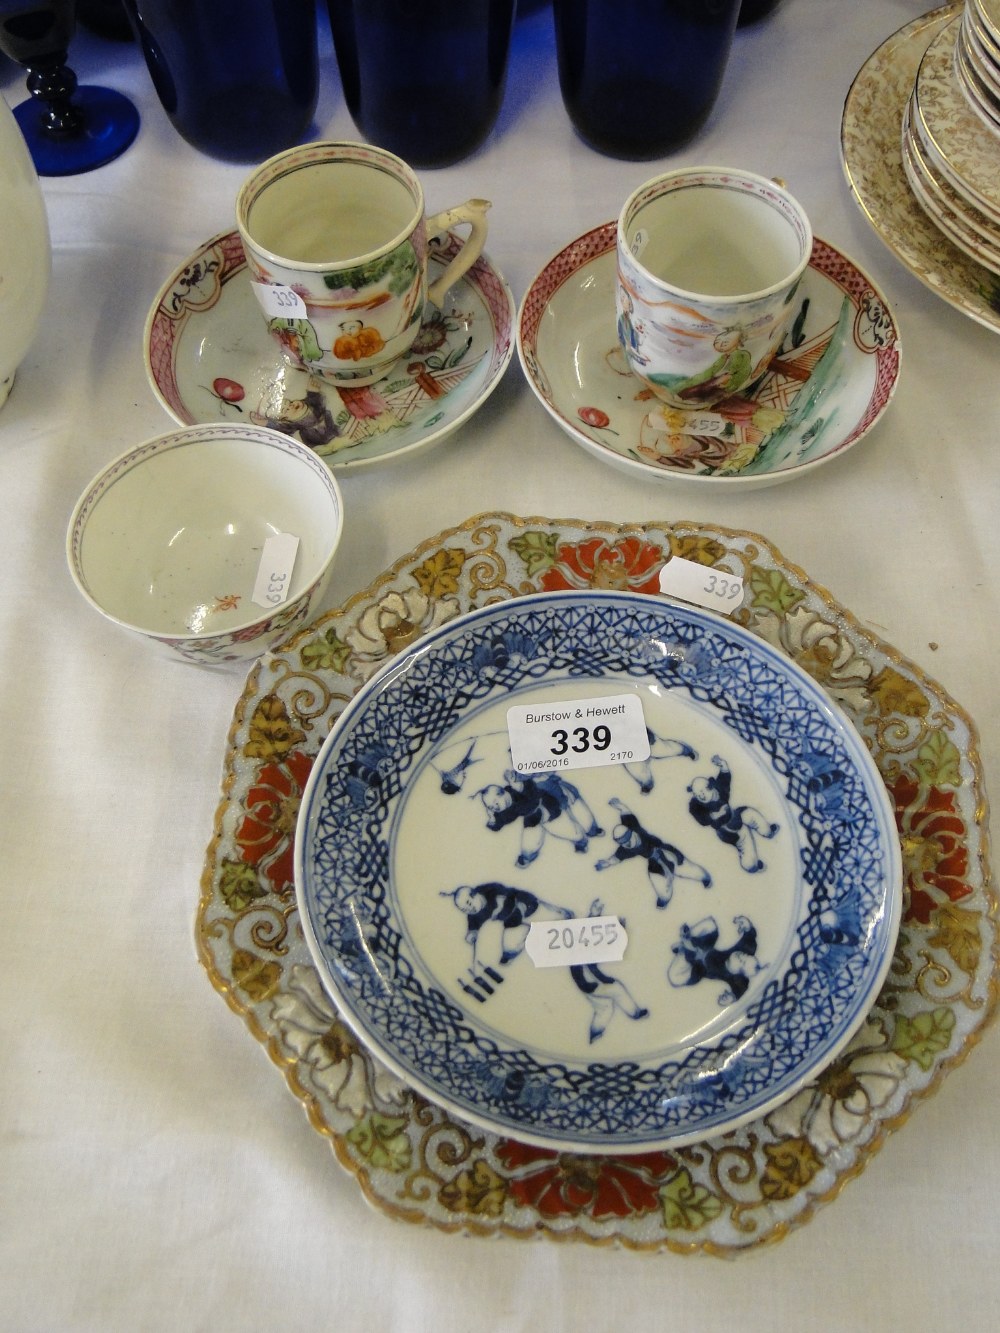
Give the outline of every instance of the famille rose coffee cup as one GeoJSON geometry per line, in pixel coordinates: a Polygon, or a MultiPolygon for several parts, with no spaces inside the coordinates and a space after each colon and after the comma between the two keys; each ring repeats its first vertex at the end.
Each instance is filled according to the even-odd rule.
{"type": "Polygon", "coordinates": [[[409,349],[419,331],[425,300],[440,306],[449,287],[460,279],[481,254],[487,233],[487,201],[475,199],[426,219],[422,186],[410,167],[398,157],[380,148],[352,142],[314,142],[281,153],[264,162],[244,183],[237,198],[237,222],[253,284],[269,329],[281,344],[288,359],[331,382],[358,386],[372,383],[409,349]],[[471,225],[468,237],[443,274],[427,284],[427,238],[463,222],[471,225]]]}
{"type": "Polygon", "coordinates": [[[796,294],[812,253],[812,232],[806,213],[787,191],[775,182],[744,171],[707,167],[682,169],[661,175],[638,188],[623,205],[617,225],[617,331],[629,368],[657,398],[678,409],[705,409],[751,385],[762,376],[781,344],[796,311],[796,294]]]}

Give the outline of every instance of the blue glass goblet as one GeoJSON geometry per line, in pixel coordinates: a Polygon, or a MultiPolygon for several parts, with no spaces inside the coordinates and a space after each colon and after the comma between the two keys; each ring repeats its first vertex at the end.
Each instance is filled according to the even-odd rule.
{"type": "Polygon", "coordinates": [[[30,98],[12,109],[39,175],[57,176],[81,173],[99,167],[119,156],[133,142],[139,127],[139,113],[129,99],[114,90],[92,85],[78,86],[76,76],[65,62],[75,28],[75,0],[0,0],[0,50],[28,71],[26,83],[30,98]]]}

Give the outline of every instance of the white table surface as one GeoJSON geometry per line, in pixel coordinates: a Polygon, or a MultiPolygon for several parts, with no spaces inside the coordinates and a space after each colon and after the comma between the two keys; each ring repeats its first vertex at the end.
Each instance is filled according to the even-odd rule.
{"type": "MultiPolygon", "coordinates": [[[[611,1327],[909,1329],[996,1327],[1000,1279],[1000,1034],[994,1029],[837,1199],[785,1240],[730,1262],[541,1242],[471,1240],[397,1222],[369,1208],[259,1047],[212,989],[195,955],[192,926],[228,730],[243,675],[169,663],[96,616],[73,589],[64,560],[65,525],[79,491],[110,457],[172,425],[146,383],[141,347],[144,318],[161,281],[205,238],[231,224],[236,190],[248,168],[214,162],[179,139],[158,105],[137,50],[81,33],[72,54],[80,79],[126,90],[143,113],[139,139],[120,160],[91,174],[43,182],[54,247],[54,279],[42,327],[0,416],[2,741],[0,964],[0,1329],[314,1328],[431,1330],[611,1327]]],[[[879,42],[923,10],[922,0],[787,0],[768,22],[739,33],[718,105],[698,139],[663,163],[631,164],[598,156],[575,138],[560,101],[547,13],[519,24],[502,118],[484,148],[459,166],[423,174],[430,211],[476,194],[493,199],[488,250],[520,299],[538,269],[568,240],[613,216],[630,189],[666,165],[711,161],[785,177],[822,235],[854,258],[884,291],[903,333],[903,376],[891,410],[861,447],[803,481],[745,494],[654,487],[605,467],[569,440],[538,406],[516,362],[482,412],[438,448],[344,480],[347,528],[325,605],[335,607],[422,539],[484,510],[619,520],[695,518],[759,532],[948,690],[979,724],[988,791],[1000,775],[997,654],[1000,476],[997,336],[929,293],[885,248],[852,202],[838,162],[841,106],[854,75],[879,42]]],[[[315,136],[355,137],[326,36],[315,136]]],[[[21,73],[5,65],[0,88],[11,103],[22,99],[21,73]]]]}

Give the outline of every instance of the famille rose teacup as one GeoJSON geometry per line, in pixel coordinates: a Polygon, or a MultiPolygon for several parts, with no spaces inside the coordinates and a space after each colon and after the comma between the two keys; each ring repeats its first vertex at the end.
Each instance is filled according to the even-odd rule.
{"type": "Polygon", "coordinates": [[[487,232],[488,201],[475,199],[426,219],[422,186],[411,168],[397,156],[377,147],[351,142],[315,142],[275,155],[256,169],[242,187],[237,198],[237,220],[255,290],[269,328],[291,361],[332,382],[359,386],[373,382],[408,351],[418,332],[425,301],[440,305],[449,287],[467,272],[482,252],[487,232]],[[472,228],[460,251],[436,281],[427,283],[427,238],[463,222],[472,228]]]}
{"type": "Polygon", "coordinates": [[[802,207],[779,184],[748,172],[710,167],[675,170],[647,182],[632,194],[621,209],[617,231],[617,310],[619,338],[630,369],[657,398],[680,409],[705,409],[753,384],[765,371],[780,346],[795,312],[795,295],[812,253],[812,231],[802,207]]]}

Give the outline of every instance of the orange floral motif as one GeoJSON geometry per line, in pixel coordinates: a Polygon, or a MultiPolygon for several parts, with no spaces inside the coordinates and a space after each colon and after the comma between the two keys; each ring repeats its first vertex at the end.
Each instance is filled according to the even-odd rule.
{"type": "Polygon", "coordinates": [[[636,537],[626,537],[614,542],[602,537],[594,537],[581,542],[560,544],[557,549],[554,564],[542,575],[541,586],[545,591],[591,587],[599,589],[627,590],[652,593],[659,592],[659,573],[664,561],[664,553],[659,546],[636,537]]]}
{"type": "Polygon", "coordinates": [[[244,861],[258,868],[267,878],[273,891],[280,896],[288,896],[294,889],[293,871],[294,839],[297,814],[301,797],[313,760],[301,751],[293,751],[280,763],[265,764],[260,770],[257,781],[247,794],[246,803],[247,811],[236,832],[236,841],[244,861]]]}
{"type": "Polygon", "coordinates": [[[904,772],[889,789],[894,801],[903,857],[904,884],[909,893],[906,919],[927,926],[935,909],[947,902],[957,902],[971,895],[973,891],[968,881],[968,859],[965,824],[957,808],[955,794],[936,787],[922,787],[904,772]]]}
{"type": "Polygon", "coordinates": [[[587,1214],[598,1220],[650,1213],[660,1208],[660,1188],[677,1167],[676,1159],[667,1153],[655,1152],[625,1157],[608,1157],[555,1152],[504,1139],[497,1147],[497,1156],[505,1169],[516,1173],[508,1183],[508,1195],[518,1205],[536,1209],[544,1217],[587,1214]]]}

